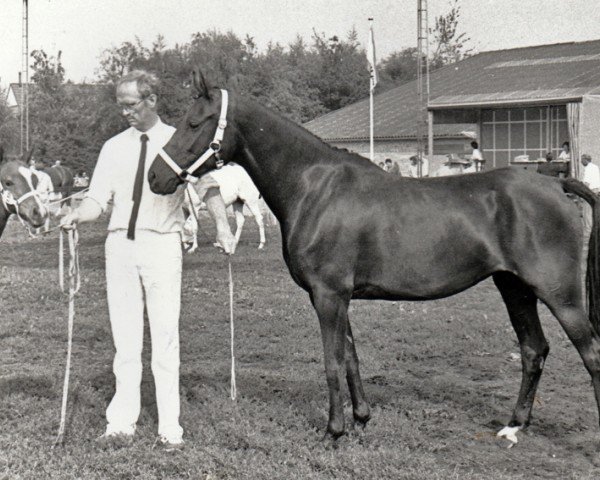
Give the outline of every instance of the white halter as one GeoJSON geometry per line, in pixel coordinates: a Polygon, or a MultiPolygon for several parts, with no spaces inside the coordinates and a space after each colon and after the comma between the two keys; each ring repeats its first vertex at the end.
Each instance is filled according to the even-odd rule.
{"type": "Polygon", "coordinates": [[[159,154],[166,164],[182,179],[188,182],[195,183],[198,179],[192,175],[197,169],[211,157],[216,154],[221,150],[221,142],[224,136],[224,132],[227,125],[226,117],[228,106],[228,91],[221,89],[222,98],[220,116],[214,137],[207,150],[191,165],[187,169],[182,169],[164,149],[159,150],[159,154]]]}

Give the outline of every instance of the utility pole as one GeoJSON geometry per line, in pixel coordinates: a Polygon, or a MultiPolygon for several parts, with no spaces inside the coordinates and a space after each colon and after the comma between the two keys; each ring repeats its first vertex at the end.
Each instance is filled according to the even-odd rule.
{"type": "MultiPolygon", "coordinates": [[[[417,53],[417,91],[419,108],[417,122],[417,154],[418,158],[417,169],[418,175],[420,178],[423,174],[422,164],[425,151],[425,133],[428,129],[427,107],[429,100],[430,89],[429,80],[429,34],[427,4],[427,0],[417,0],[417,34],[418,38],[417,53]]],[[[430,150],[429,155],[433,153],[430,150]]]]}
{"type": "Polygon", "coordinates": [[[22,155],[29,150],[29,93],[28,89],[29,85],[29,69],[28,62],[29,58],[28,39],[28,0],[23,0],[22,33],[22,62],[20,78],[25,80],[21,85],[20,105],[20,153],[22,155]]]}

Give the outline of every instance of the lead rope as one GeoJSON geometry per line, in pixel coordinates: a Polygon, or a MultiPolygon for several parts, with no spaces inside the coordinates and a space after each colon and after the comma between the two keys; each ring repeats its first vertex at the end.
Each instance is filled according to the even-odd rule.
{"type": "Polygon", "coordinates": [[[231,257],[229,254],[228,257],[229,283],[229,292],[230,314],[230,333],[231,355],[231,377],[230,396],[231,400],[235,401],[237,394],[235,366],[234,334],[235,333],[234,328],[233,301],[233,283],[232,270],[231,257]]]}
{"type": "MultiPolygon", "coordinates": [[[[228,255],[229,291],[230,322],[231,367],[230,382],[230,396],[231,400],[235,401],[237,396],[235,364],[234,338],[235,334],[234,326],[233,303],[233,281],[231,259],[231,255],[228,255]]],[[[186,188],[185,190],[188,197],[192,213],[199,228],[199,223],[197,213],[192,200],[190,192],[186,188]]]]}
{"type": "Polygon", "coordinates": [[[59,239],[59,285],[62,292],[68,295],[69,305],[68,306],[68,345],[62,396],[61,415],[58,433],[56,439],[52,448],[63,443],[66,423],[66,411],[67,407],[72,349],[74,314],[75,310],[74,303],[75,296],[80,288],[79,251],[78,244],[80,239],[76,227],[67,232],[68,238],[69,262],[67,275],[68,279],[68,294],[65,290],[64,273],[64,230],[61,228],[59,239]]]}

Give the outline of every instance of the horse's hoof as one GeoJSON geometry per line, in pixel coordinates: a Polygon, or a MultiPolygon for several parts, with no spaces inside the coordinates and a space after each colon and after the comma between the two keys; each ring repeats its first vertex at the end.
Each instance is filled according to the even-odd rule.
{"type": "Polygon", "coordinates": [[[355,428],[360,428],[361,430],[365,430],[370,419],[370,416],[366,418],[354,418],[354,424],[355,428]]]}
{"type": "Polygon", "coordinates": [[[336,448],[337,448],[339,439],[344,435],[344,432],[338,434],[334,434],[328,431],[324,434],[324,435],[321,440],[321,442],[325,447],[336,448]]]}
{"type": "Polygon", "coordinates": [[[505,438],[511,442],[511,446],[519,442],[516,434],[524,427],[520,426],[509,427],[511,426],[506,426],[498,432],[496,436],[501,438],[505,438]]]}
{"type": "Polygon", "coordinates": [[[259,251],[260,250],[264,249],[265,244],[264,243],[260,243],[258,247],[259,251]]]}

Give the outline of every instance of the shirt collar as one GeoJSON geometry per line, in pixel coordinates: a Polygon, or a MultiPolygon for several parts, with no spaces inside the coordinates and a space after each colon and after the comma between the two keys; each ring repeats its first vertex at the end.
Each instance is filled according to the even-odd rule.
{"type": "Polygon", "coordinates": [[[146,134],[151,141],[157,138],[156,133],[161,130],[165,125],[159,117],[157,121],[149,130],[145,131],[147,132],[142,132],[138,130],[131,126],[132,135],[139,140],[142,134],[146,134]]]}

